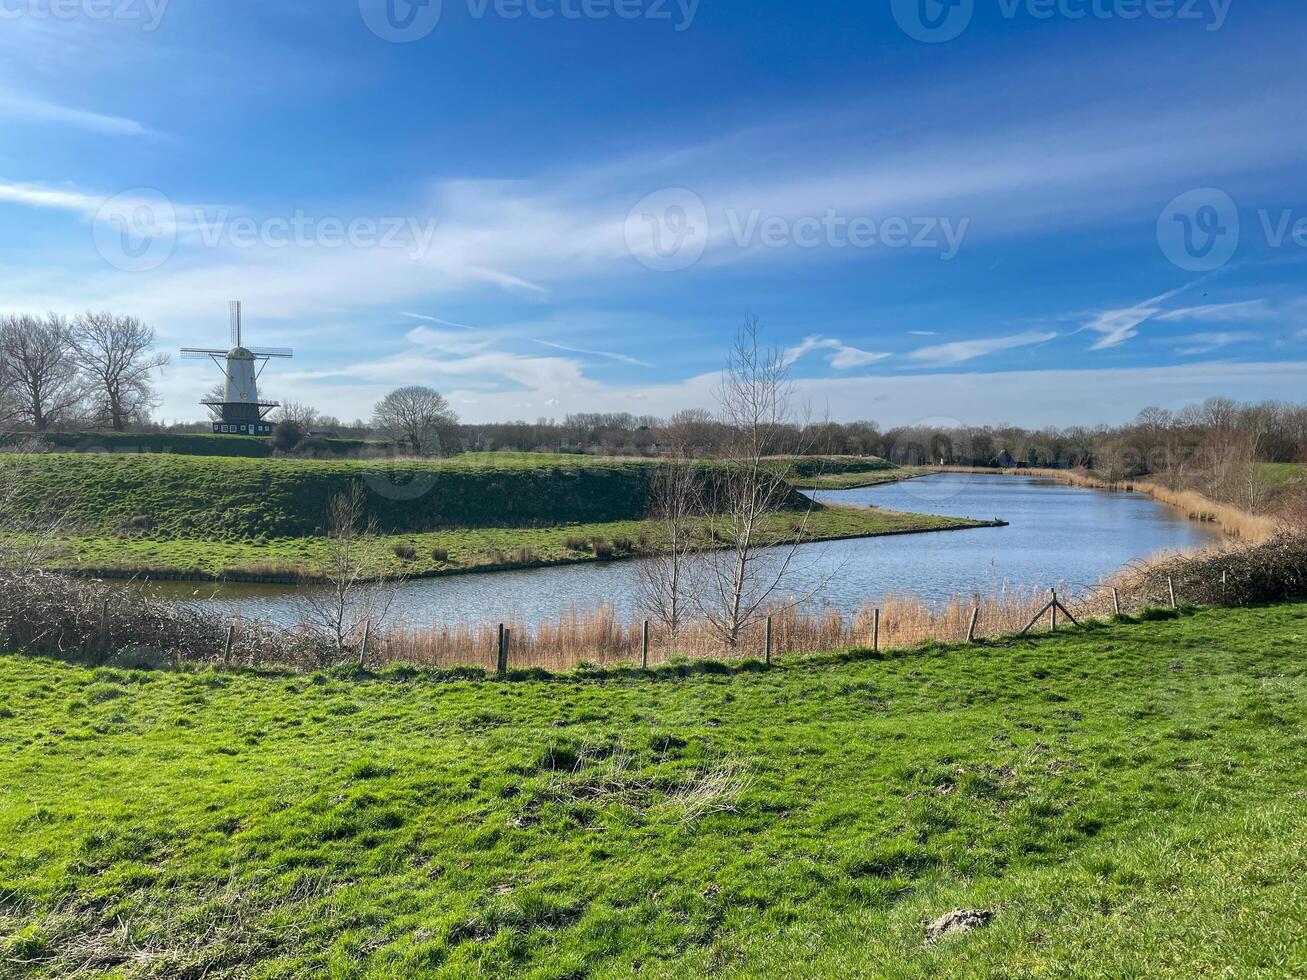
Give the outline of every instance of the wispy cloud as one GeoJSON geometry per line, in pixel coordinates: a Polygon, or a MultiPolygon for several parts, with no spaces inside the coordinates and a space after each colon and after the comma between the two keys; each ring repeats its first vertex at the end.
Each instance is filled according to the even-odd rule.
{"type": "Polygon", "coordinates": [[[562,351],[579,354],[606,358],[629,364],[646,367],[653,367],[650,363],[624,354],[569,346],[545,340],[535,339],[534,343],[562,351]]]}
{"type": "Polygon", "coordinates": [[[907,333],[912,336],[929,337],[936,336],[939,334],[935,331],[913,330],[907,333]]]}
{"type": "Polygon", "coordinates": [[[786,349],[783,356],[787,365],[794,363],[807,354],[819,350],[834,351],[827,359],[829,365],[838,370],[845,370],[869,364],[889,358],[892,354],[867,351],[847,345],[837,339],[818,336],[809,336],[800,344],[786,349]]]}
{"type": "Polygon", "coordinates": [[[411,312],[402,312],[401,315],[407,317],[427,322],[469,330],[473,330],[478,328],[465,324],[459,323],[428,315],[411,312]]]}
{"type": "Polygon", "coordinates": [[[1245,332],[1203,332],[1172,339],[1180,345],[1176,352],[1182,356],[1190,356],[1207,353],[1237,343],[1254,341],[1258,339],[1256,334],[1245,332]]]}
{"type": "Polygon", "coordinates": [[[105,198],[74,189],[37,184],[6,181],[0,178],[0,201],[20,204],[35,208],[64,210],[93,216],[104,202],[105,198]]]}
{"type": "Polygon", "coordinates": [[[1155,318],[1160,321],[1181,321],[1192,320],[1208,322],[1230,322],[1261,321],[1275,318],[1275,314],[1264,299],[1250,301],[1220,304],[1212,304],[1182,308],[1162,313],[1155,318]]]}
{"type": "Polygon", "coordinates": [[[1103,334],[1102,338],[1092,346],[1092,350],[1103,350],[1117,347],[1139,335],[1138,327],[1164,311],[1166,302],[1196,284],[1191,283],[1129,307],[1102,311],[1095,314],[1082,329],[1103,334]]]}
{"type": "Polygon", "coordinates": [[[104,114],[50,102],[33,97],[10,92],[0,91],[0,117],[18,121],[70,127],[104,135],[135,136],[153,135],[153,131],[136,120],[120,116],[104,114]]]}
{"type": "Polygon", "coordinates": [[[906,355],[910,360],[939,365],[957,364],[1002,351],[1046,343],[1059,336],[1056,332],[1029,331],[1019,334],[990,338],[980,338],[920,348],[906,355]]]}

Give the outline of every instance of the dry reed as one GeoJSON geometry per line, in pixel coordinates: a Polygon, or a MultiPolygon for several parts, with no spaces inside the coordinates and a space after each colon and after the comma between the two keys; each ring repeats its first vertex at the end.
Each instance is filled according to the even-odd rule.
{"type": "Polygon", "coordinates": [[[1229,536],[1254,543],[1267,541],[1276,534],[1281,524],[1275,517],[1253,514],[1234,506],[1215,502],[1195,491],[1171,489],[1155,482],[1136,480],[1113,482],[1104,480],[1084,470],[1065,470],[1041,468],[1020,468],[1001,470],[972,467],[941,467],[943,471],[982,474],[1001,474],[1051,479],[1073,487],[1113,492],[1134,492],[1148,495],[1159,502],[1183,511],[1190,520],[1216,524],[1229,536]]]}

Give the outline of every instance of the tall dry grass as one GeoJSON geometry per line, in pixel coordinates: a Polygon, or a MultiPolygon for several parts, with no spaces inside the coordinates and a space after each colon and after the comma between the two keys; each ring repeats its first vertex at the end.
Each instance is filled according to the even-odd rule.
{"type": "Polygon", "coordinates": [[[1267,541],[1277,533],[1281,523],[1274,517],[1250,513],[1235,506],[1214,502],[1196,491],[1172,489],[1151,481],[1132,480],[1109,482],[1083,470],[1065,470],[1038,468],[1020,468],[1001,470],[971,467],[941,467],[942,471],[984,474],[1002,474],[1052,479],[1069,486],[1112,492],[1133,492],[1148,495],[1159,502],[1182,510],[1190,520],[1216,524],[1230,537],[1256,543],[1267,541]]]}
{"type": "MultiPolygon", "coordinates": [[[[851,648],[871,648],[876,641],[875,610],[880,609],[879,648],[885,650],[911,647],[927,641],[958,642],[966,639],[973,612],[978,610],[976,638],[999,637],[1020,631],[1049,599],[1048,592],[1002,593],[989,596],[958,597],[938,607],[900,594],[869,602],[849,617],[833,609],[778,608],[771,613],[773,657],[851,648]]],[[[509,661],[512,668],[538,667],[550,670],[571,670],[588,664],[601,667],[641,663],[643,655],[643,621],[622,621],[610,606],[588,612],[572,609],[557,621],[544,623],[533,630],[518,621],[504,624],[510,630],[509,661]]],[[[494,669],[497,663],[498,623],[476,626],[400,628],[389,631],[379,652],[381,660],[439,667],[472,666],[494,669]]],[[[747,630],[736,647],[727,647],[706,624],[691,624],[674,637],[655,625],[650,626],[649,664],[658,665],[678,658],[730,660],[762,659],[766,651],[766,625],[760,621],[747,630]]]]}

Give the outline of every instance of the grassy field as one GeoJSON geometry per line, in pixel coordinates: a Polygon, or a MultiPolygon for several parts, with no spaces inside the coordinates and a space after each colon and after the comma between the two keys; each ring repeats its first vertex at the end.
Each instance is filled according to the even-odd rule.
{"type": "MultiPolygon", "coordinates": [[[[163,453],[196,456],[228,456],[252,458],[268,458],[274,453],[269,439],[264,437],[221,435],[202,433],[158,433],[105,432],[46,432],[35,438],[31,433],[0,433],[0,446],[25,444],[36,438],[46,445],[56,449],[81,453],[113,453],[136,454],[163,453]]],[[[355,454],[363,450],[383,448],[376,444],[356,439],[321,439],[316,443],[329,452],[340,455],[355,454]]]]}
{"type": "Polygon", "coordinates": [[[882,659],[854,652],[791,662],[771,670],[666,668],[654,677],[442,681],[401,671],[376,679],[127,672],[0,657],[0,970],[9,976],[356,977],[485,976],[561,977],[1303,976],[1307,971],[1304,754],[1307,750],[1307,605],[1294,605],[1091,628],[1048,638],[924,650],[882,659]],[[989,927],[925,944],[923,922],[957,907],[992,911],[989,927]]]}
{"type": "Polygon", "coordinates": [[[306,536],[321,532],[328,498],[361,480],[368,489],[367,508],[384,533],[421,532],[451,527],[538,526],[640,519],[644,514],[651,463],[538,454],[468,454],[439,461],[335,461],[155,455],[55,454],[0,457],[0,473],[33,507],[54,501],[87,533],[234,541],[306,536]]]}
{"type": "MultiPolygon", "coordinates": [[[[375,541],[374,562],[389,575],[416,577],[507,567],[534,567],[608,558],[627,558],[661,544],[662,530],[657,522],[636,520],[536,528],[480,528],[381,536],[375,541]]],[[[317,537],[227,541],[186,538],[75,536],[65,540],[51,563],[61,569],[173,573],[201,577],[231,575],[284,576],[312,570],[326,551],[327,540],[317,537]]],[[[827,507],[807,515],[776,514],[767,521],[769,533],[786,534],[802,528],[804,540],[820,541],[980,526],[978,522],[945,517],[878,510],[827,507]]],[[[702,547],[712,544],[706,533],[700,533],[702,547]]]]}
{"type": "Polygon", "coordinates": [[[823,473],[815,476],[801,477],[792,482],[801,489],[816,490],[833,490],[856,489],[900,482],[928,474],[933,471],[924,467],[896,467],[892,469],[823,473]]]}

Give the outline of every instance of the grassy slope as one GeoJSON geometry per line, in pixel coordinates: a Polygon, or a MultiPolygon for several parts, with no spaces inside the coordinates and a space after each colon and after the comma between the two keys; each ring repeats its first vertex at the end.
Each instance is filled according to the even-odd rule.
{"type": "Polygon", "coordinates": [[[795,479],[794,485],[802,489],[819,490],[832,490],[855,489],[900,482],[928,474],[931,470],[924,467],[897,467],[870,471],[833,472],[795,479]]]}
{"type": "MultiPolygon", "coordinates": [[[[374,558],[390,575],[421,576],[454,573],[485,567],[559,564],[595,559],[594,541],[611,545],[615,559],[635,555],[642,534],[655,547],[661,537],[658,523],[645,521],[621,521],[540,528],[482,528],[379,537],[374,558]],[[415,549],[415,558],[400,558],[393,549],[406,545],[415,549]],[[531,555],[512,555],[524,547],[531,555]]],[[[308,537],[257,541],[214,541],[187,539],[77,537],[69,539],[53,564],[67,569],[116,570],[195,573],[210,577],[230,573],[279,575],[312,569],[325,552],[325,539],[308,537]]],[[[977,526],[975,521],[891,511],[829,507],[808,516],[804,537],[808,540],[829,540],[977,526]]],[[[774,515],[767,523],[780,534],[797,525],[800,515],[774,515]]],[[[704,547],[711,543],[706,535],[701,535],[704,547]]]]}
{"type": "Polygon", "coordinates": [[[765,672],[640,680],[441,683],[125,673],[0,657],[0,969],[14,976],[62,976],[78,966],[115,966],[121,975],[288,976],[652,976],[1287,976],[1307,973],[1307,881],[1303,869],[1307,605],[1218,613],[963,649],[931,649],[891,659],[824,657],[765,672]],[[676,788],[697,785],[725,759],[753,776],[734,809],[687,822],[676,788]],[[924,947],[921,922],[957,906],[995,909],[991,927],[924,947]]]}
{"type": "Polygon", "coordinates": [[[0,470],[15,480],[21,497],[34,503],[57,501],[90,533],[112,534],[131,527],[157,538],[186,537],[228,541],[312,535],[322,528],[328,497],[362,480],[368,488],[368,509],[386,533],[420,532],[446,527],[524,526],[639,519],[643,514],[650,463],[541,454],[467,454],[447,460],[404,462],[291,460],[158,455],[60,454],[0,457],[0,470]]]}
{"type": "MultiPolygon", "coordinates": [[[[258,458],[271,457],[273,452],[269,438],[249,436],[216,435],[204,433],[167,433],[159,432],[141,433],[89,432],[46,433],[36,438],[32,433],[11,433],[0,433],[0,445],[21,444],[36,439],[56,449],[84,453],[166,453],[201,456],[228,456],[258,458]]],[[[381,446],[356,439],[323,439],[318,442],[330,452],[343,455],[381,446]]]]}

